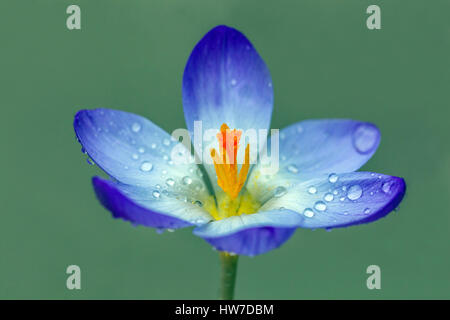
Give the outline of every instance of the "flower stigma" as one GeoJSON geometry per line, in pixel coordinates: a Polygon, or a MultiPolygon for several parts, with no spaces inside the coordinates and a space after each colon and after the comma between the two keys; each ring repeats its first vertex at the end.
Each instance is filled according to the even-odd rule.
{"type": "Polygon", "coordinates": [[[211,149],[210,154],[213,161],[215,170],[217,175],[217,182],[219,186],[224,192],[217,194],[217,206],[209,206],[208,210],[216,220],[232,216],[244,214],[251,214],[256,212],[260,205],[248,192],[241,192],[246,181],[250,165],[250,144],[246,144],[244,161],[238,173],[237,154],[242,131],[234,129],[231,131],[225,122],[220,128],[220,132],[216,135],[219,143],[219,151],[217,152],[215,148],[211,149]]]}

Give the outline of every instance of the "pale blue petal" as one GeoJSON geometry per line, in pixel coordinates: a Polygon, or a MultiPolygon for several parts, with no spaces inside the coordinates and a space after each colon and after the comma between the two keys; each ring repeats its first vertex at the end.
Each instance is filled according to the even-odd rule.
{"type": "Polygon", "coordinates": [[[75,115],[74,127],[79,141],[90,158],[101,168],[113,178],[125,184],[153,188],[157,185],[169,188],[168,181],[173,181],[175,187],[183,184],[183,178],[188,176],[191,180],[189,186],[203,197],[208,195],[203,179],[198,174],[197,166],[180,160],[185,158],[175,156],[181,153],[185,155],[191,154],[181,143],[174,142],[170,135],[145,118],[130,113],[108,109],[95,109],[93,110],[81,110],[75,115]]]}
{"type": "Polygon", "coordinates": [[[404,180],[398,177],[366,172],[355,172],[335,175],[321,174],[303,180],[299,180],[295,183],[287,180],[283,186],[278,186],[270,192],[266,194],[267,200],[260,210],[274,210],[282,207],[297,212],[305,217],[301,224],[302,228],[335,228],[371,222],[383,217],[396,208],[403,198],[406,188],[404,180]],[[282,192],[276,188],[282,188],[282,192]]]}
{"type": "Polygon", "coordinates": [[[200,201],[180,192],[176,193],[155,189],[155,190],[133,186],[126,185],[97,177],[93,177],[93,183],[94,189],[100,202],[112,213],[113,217],[122,219],[130,222],[134,225],[142,225],[162,229],[175,229],[195,225],[202,225],[213,219],[208,212],[204,210],[200,201]]]}

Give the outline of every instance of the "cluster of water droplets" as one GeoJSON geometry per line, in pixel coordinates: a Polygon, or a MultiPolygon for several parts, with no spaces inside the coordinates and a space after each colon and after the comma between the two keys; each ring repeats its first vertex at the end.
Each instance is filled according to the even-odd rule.
{"type": "MultiPolygon", "coordinates": [[[[345,201],[349,201],[354,202],[360,199],[364,193],[363,187],[359,184],[343,185],[338,185],[339,177],[337,174],[333,173],[328,176],[329,190],[324,194],[322,199],[316,201],[312,207],[304,209],[303,214],[306,217],[311,218],[315,216],[315,214],[326,211],[328,208],[328,204],[334,201],[344,202],[345,201]]],[[[391,191],[393,182],[391,181],[380,183],[379,190],[372,188],[367,193],[368,195],[373,196],[378,192],[382,192],[388,195],[391,191]]],[[[318,187],[312,185],[305,188],[308,195],[316,195],[318,191],[318,187]]],[[[366,207],[362,213],[365,214],[369,214],[372,212],[371,208],[366,207]]],[[[347,211],[340,214],[349,215],[347,211]]],[[[381,179],[383,178],[380,174],[377,179],[381,179]]],[[[375,177],[375,174],[371,175],[375,177]]]]}
{"type": "MultiPolygon", "coordinates": [[[[189,171],[190,175],[183,176],[182,178],[166,177],[163,185],[156,185],[154,190],[152,192],[152,196],[154,200],[158,200],[164,197],[172,198],[201,207],[203,206],[203,202],[200,200],[201,194],[206,188],[202,179],[203,174],[199,168],[190,167],[189,171]]],[[[167,172],[163,172],[164,175],[167,175],[167,172]]],[[[198,220],[193,223],[200,223],[198,220]]]]}

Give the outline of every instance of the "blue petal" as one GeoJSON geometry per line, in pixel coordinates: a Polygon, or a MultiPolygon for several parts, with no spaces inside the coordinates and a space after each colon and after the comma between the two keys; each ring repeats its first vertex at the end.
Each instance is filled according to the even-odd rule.
{"type": "Polygon", "coordinates": [[[103,179],[95,176],[92,181],[97,196],[100,202],[112,213],[115,218],[120,218],[130,222],[135,225],[141,225],[163,229],[175,229],[195,225],[202,225],[213,218],[207,212],[197,205],[191,202],[177,199],[167,194],[159,193],[156,198],[152,193],[155,192],[145,188],[134,187],[103,179]]]}
{"type": "Polygon", "coordinates": [[[194,121],[201,120],[203,129],[219,129],[222,123],[227,123],[230,128],[245,129],[269,128],[273,104],[273,94],[271,77],[265,64],[245,35],[234,29],[226,26],[217,26],[206,34],[195,47],[190,56],[184,71],[183,84],[183,103],[186,122],[188,129],[193,133],[194,121]]]}
{"type": "Polygon", "coordinates": [[[297,123],[283,129],[280,133],[280,156],[285,165],[296,165],[298,169],[301,173],[320,172],[334,172],[338,173],[355,171],[368,161],[375,152],[379,144],[380,138],[380,133],[377,127],[371,123],[342,119],[323,119],[319,120],[308,120],[297,123]]]}
{"type": "Polygon", "coordinates": [[[302,228],[335,228],[371,222],[383,217],[396,208],[403,198],[406,188],[404,180],[397,177],[366,172],[355,172],[335,175],[321,174],[305,180],[300,180],[294,184],[290,181],[290,186],[286,185],[286,192],[280,196],[275,196],[270,199],[262,206],[261,210],[272,210],[281,207],[300,213],[305,217],[301,224],[302,228]]]}
{"type": "MultiPolygon", "coordinates": [[[[95,109],[93,110],[81,110],[75,115],[74,128],[78,139],[86,152],[95,163],[113,178],[123,183],[131,185],[153,187],[158,184],[165,185],[167,179],[172,179],[177,183],[185,176],[190,176],[201,189],[206,190],[202,178],[195,176],[195,172],[197,168],[195,164],[181,163],[173,163],[174,159],[174,151],[190,154],[181,143],[176,143],[172,140],[170,135],[145,118],[131,113],[107,109],[95,109]]],[[[208,193],[204,191],[204,196],[208,193]]]]}
{"type": "Polygon", "coordinates": [[[304,218],[300,215],[294,212],[287,210],[272,210],[248,215],[234,216],[220,220],[211,222],[195,229],[194,234],[204,239],[218,250],[243,255],[252,256],[262,254],[273,249],[277,248],[287,241],[301,223],[304,218]]]}

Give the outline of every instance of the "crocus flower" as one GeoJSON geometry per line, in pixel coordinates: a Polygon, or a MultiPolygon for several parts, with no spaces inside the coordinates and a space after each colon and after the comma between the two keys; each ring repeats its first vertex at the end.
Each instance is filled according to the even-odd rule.
{"type": "Polygon", "coordinates": [[[187,128],[193,134],[195,130],[194,121],[201,121],[204,129],[216,129],[218,133],[212,144],[204,147],[194,144],[195,154],[210,157],[202,172],[195,163],[174,164],[170,150],[181,144],[149,120],[135,114],[108,109],[81,110],[75,115],[74,126],[77,138],[90,158],[112,178],[94,177],[92,181],[98,199],[114,216],[138,225],[160,229],[175,229],[194,226],[193,233],[204,239],[219,251],[248,256],[258,255],[279,247],[299,228],[315,229],[320,228],[331,229],[371,222],[385,216],[398,206],[406,191],[403,178],[370,172],[356,172],[375,152],[380,142],[380,132],[372,123],[343,119],[308,120],[293,124],[281,130],[279,136],[279,171],[267,174],[261,163],[251,164],[250,157],[253,147],[240,138],[246,129],[269,129],[273,105],[273,93],[271,77],[265,64],[252,45],[242,33],[230,27],[218,26],[207,33],[194,48],[188,60],[183,77],[183,105],[187,128]]]}

